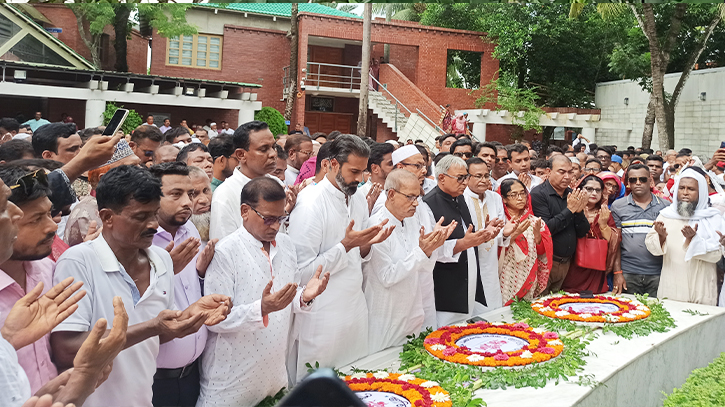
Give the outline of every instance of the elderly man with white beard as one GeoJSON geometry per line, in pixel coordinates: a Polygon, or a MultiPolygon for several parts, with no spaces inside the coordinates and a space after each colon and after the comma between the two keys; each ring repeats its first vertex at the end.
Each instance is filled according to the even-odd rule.
{"type": "Polygon", "coordinates": [[[663,256],[663,264],[657,297],[675,300],[712,305],[717,305],[716,263],[721,257],[724,251],[720,241],[720,233],[725,230],[725,223],[719,211],[709,206],[707,183],[703,175],[691,167],[683,170],[673,189],[673,199],[671,205],[662,210],[654,223],[653,228],[647,235],[645,241],[648,250],[655,256],[663,256]]]}
{"type": "MultiPolygon", "coordinates": [[[[194,190],[192,201],[192,215],[190,219],[199,232],[201,243],[201,248],[204,248],[209,241],[209,236],[211,213],[211,207],[212,193],[210,180],[206,173],[202,169],[193,166],[189,166],[189,173],[194,190]]],[[[219,239],[214,239],[215,243],[219,239]]]]}
{"type": "Polygon", "coordinates": [[[369,333],[369,353],[404,344],[408,335],[417,334],[424,328],[425,313],[419,279],[428,274],[431,278],[436,259],[434,251],[443,245],[455,226],[455,222],[445,228],[441,226],[442,218],[433,230],[425,230],[416,214],[421,188],[417,176],[402,169],[396,169],[389,173],[385,182],[385,203],[382,209],[370,217],[368,225],[375,225],[385,220],[396,227],[388,239],[373,246],[369,262],[363,264],[363,272],[366,276],[364,288],[368,309],[369,333]]]}

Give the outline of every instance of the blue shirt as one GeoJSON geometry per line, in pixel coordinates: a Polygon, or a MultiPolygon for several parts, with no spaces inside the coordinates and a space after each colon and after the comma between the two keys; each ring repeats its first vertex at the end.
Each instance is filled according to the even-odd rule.
{"type": "Polygon", "coordinates": [[[28,125],[30,126],[32,131],[35,132],[37,128],[38,128],[46,124],[50,124],[51,122],[47,120],[42,118],[38,120],[34,118],[22,123],[24,125],[28,125]]]}

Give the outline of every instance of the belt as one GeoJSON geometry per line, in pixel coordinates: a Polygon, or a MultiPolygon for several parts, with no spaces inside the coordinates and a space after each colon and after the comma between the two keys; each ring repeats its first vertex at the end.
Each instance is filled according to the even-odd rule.
{"type": "Polygon", "coordinates": [[[191,374],[196,367],[198,363],[198,359],[190,364],[181,368],[170,369],[162,368],[158,368],[154,376],[154,380],[175,379],[180,379],[186,377],[191,374]]]}
{"type": "Polygon", "coordinates": [[[565,263],[569,262],[572,258],[572,256],[567,257],[563,257],[555,255],[553,255],[552,258],[553,261],[559,263],[565,263]]]}

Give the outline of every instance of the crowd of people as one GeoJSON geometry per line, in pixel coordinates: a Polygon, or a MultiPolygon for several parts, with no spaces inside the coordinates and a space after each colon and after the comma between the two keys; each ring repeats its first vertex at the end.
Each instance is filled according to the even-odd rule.
{"type": "Polygon", "coordinates": [[[309,134],[300,129],[276,137],[264,122],[251,121],[230,132],[228,127],[155,126],[151,117],[129,135],[103,136],[103,128],[76,129],[74,123],[45,123],[22,137],[16,120],[0,119],[0,132],[11,136],[0,145],[0,375],[2,406],[42,406],[54,401],[91,406],[251,406],[304,379],[310,366],[340,367],[387,348],[404,344],[410,334],[463,321],[484,312],[558,291],[641,294],[716,306],[725,240],[724,149],[704,163],[686,149],[658,154],[650,150],[596,145],[578,136],[574,144],[535,152],[527,141],[508,145],[474,141],[465,132],[443,134],[430,147],[421,140],[379,142],[339,132],[309,134]]]}

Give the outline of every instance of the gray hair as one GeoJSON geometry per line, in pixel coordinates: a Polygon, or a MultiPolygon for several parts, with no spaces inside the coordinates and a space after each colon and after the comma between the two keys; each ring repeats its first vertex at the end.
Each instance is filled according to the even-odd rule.
{"type": "Polygon", "coordinates": [[[402,169],[395,169],[389,173],[386,178],[384,187],[385,191],[392,189],[396,190],[400,190],[403,186],[407,184],[411,184],[415,186],[419,186],[419,181],[417,176],[410,172],[406,170],[402,169]]]}
{"type": "Polygon", "coordinates": [[[189,165],[191,166],[188,166],[189,171],[189,175],[192,177],[202,177],[202,176],[208,180],[208,176],[205,171],[198,167],[189,165]]]}
{"type": "Polygon", "coordinates": [[[451,167],[459,167],[467,170],[467,165],[465,161],[461,158],[451,154],[452,155],[447,155],[438,162],[435,166],[435,173],[436,179],[442,174],[447,174],[451,167]]]}

